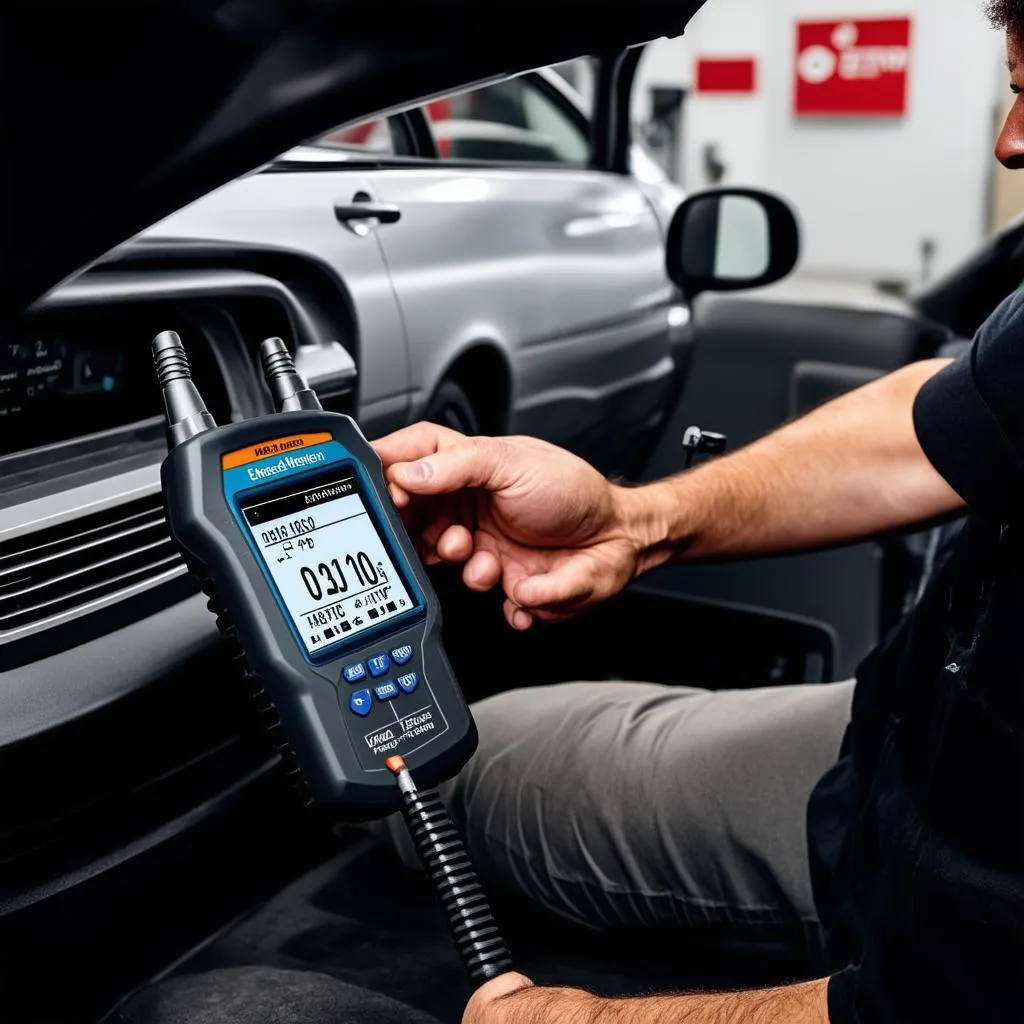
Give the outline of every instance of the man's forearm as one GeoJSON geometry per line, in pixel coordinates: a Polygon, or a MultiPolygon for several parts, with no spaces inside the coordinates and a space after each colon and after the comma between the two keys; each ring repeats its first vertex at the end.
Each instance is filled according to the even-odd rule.
{"type": "Polygon", "coordinates": [[[658,996],[637,999],[605,1000],[590,1024],[828,1024],[827,981],[814,982],[771,989],[710,995],[658,996]]]}
{"type": "Polygon", "coordinates": [[[633,530],[645,546],[644,570],[672,560],[725,559],[799,551],[852,541],[919,522],[956,510],[964,504],[928,462],[917,440],[913,422],[913,403],[922,384],[950,361],[942,359],[916,363],[839,398],[733,454],[667,480],[632,490],[625,499],[633,530]]]}
{"type": "Polygon", "coordinates": [[[672,995],[620,998],[603,998],[575,989],[531,987],[481,1005],[470,1003],[463,1024],[828,1024],[827,979],[772,989],[716,994],[672,995]]]}
{"type": "Polygon", "coordinates": [[[802,985],[787,985],[782,988],[768,988],[750,992],[728,992],[718,995],[654,995],[638,999],[607,999],[592,1024],[828,1024],[827,981],[812,981],[802,985]]]}

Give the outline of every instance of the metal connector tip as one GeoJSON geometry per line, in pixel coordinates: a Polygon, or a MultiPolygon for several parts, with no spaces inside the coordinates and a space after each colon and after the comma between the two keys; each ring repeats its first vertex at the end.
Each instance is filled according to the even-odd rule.
{"type": "Polygon", "coordinates": [[[162,331],[152,340],[152,353],[159,382],[162,387],[175,380],[183,379],[191,380],[191,373],[187,357],[180,336],[175,331],[162,331]]]}
{"type": "Polygon", "coordinates": [[[163,392],[167,425],[168,444],[171,449],[193,436],[217,426],[193,381],[187,356],[180,337],[175,331],[162,331],[152,340],[152,351],[157,377],[163,392]]]}
{"type": "Polygon", "coordinates": [[[275,407],[279,412],[288,412],[304,410],[322,410],[322,406],[317,396],[296,368],[292,356],[283,340],[277,336],[263,340],[260,346],[260,359],[266,382],[274,401],[275,407]]]}

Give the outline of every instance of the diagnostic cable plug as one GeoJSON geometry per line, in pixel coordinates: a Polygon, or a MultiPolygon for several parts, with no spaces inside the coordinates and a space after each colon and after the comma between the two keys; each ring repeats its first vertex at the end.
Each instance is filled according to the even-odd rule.
{"type": "Polygon", "coordinates": [[[512,961],[461,837],[436,790],[419,790],[402,757],[394,754],[384,762],[395,776],[403,795],[403,813],[419,858],[440,900],[445,919],[459,954],[474,983],[480,984],[512,969],[512,961]]]}

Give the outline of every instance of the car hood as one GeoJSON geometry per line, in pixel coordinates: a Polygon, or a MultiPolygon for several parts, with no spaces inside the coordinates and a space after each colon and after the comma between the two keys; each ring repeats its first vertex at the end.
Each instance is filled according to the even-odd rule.
{"type": "Polygon", "coordinates": [[[478,81],[680,33],[704,0],[633,0],[597,5],[547,3],[542,8],[519,3],[395,4],[349,0],[17,0],[0,13],[3,87],[0,91],[0,166],[6,194],[0,221],[0,323],[7,325],[39,296],[117,244],[208,191],[268,161],[299,142],[340,123],[478,81]]]}

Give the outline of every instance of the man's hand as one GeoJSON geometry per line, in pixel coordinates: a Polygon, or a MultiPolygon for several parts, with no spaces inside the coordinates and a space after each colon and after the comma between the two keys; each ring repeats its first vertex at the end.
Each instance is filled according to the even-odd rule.
{"type": "Polygon", "coordinates": [[[602,998],[578,989],[538,987],[523,975],[510,972],[487,983],[474,993],[464,1012],[462,1024],[684,1024],[828,1024],[827,981],[821,980],[771,989],[716,994],[670,995],[629,998],[602,998]]]}
{"type": "Polygon", "coordinates": [[[643,542],[631,533],[626,508],[630,491],[614,486],[580,458],[543,441],[525,437],[468,437],[441,426],[420,422],[373,443],[383,461],[392,497],[419,543],[425,563],[464,564],[463,577],[468,587],[483,592],[501,583],[506,596],[505,616],[515,629],[527,629],[536,618],[558,621],[615,594],[636,576],[643,542]]]}
{"type": "Polygon", "coordinates": [[[601,1000],[580,989],[537,987],[526,977],[513,971],[490,980],[473,994],[463,1014],[462,1024],[561,1024],[591,1024],[596,1021],[596,1014],[601,1000]]]}

